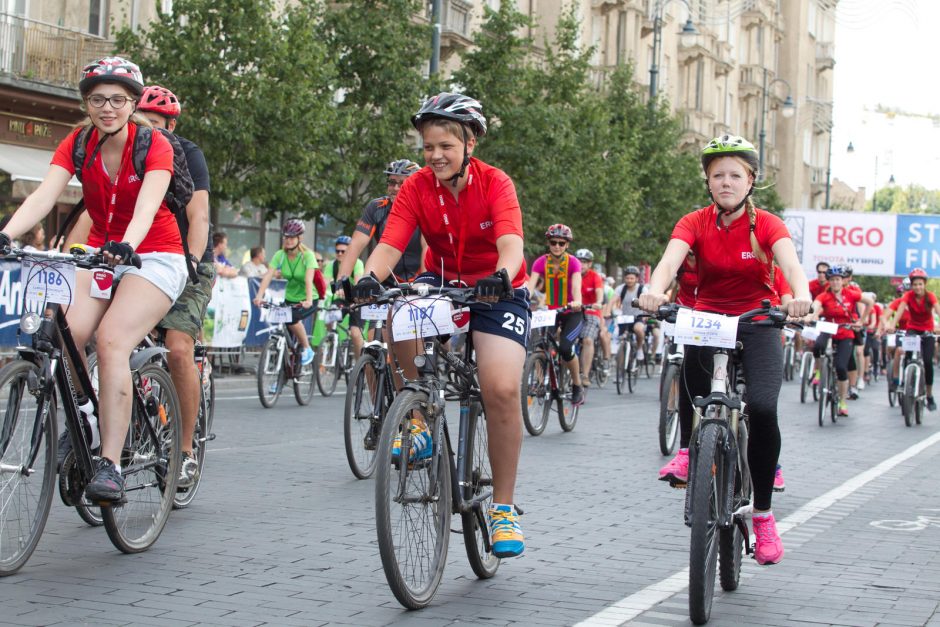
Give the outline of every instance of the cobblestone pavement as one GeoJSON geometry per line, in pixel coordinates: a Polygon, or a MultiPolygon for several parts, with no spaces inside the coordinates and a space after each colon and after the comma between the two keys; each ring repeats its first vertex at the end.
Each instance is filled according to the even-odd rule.
{"type": "MultiPolygon", "coordinates": [[[[680,572],[687,566],[689,534],[682,522],[682,493],[655,479],[663,459],[656,440],[656,380],[642,380],[635,395],[618,396],[611,387],[591,390],[574,433],[564,434],[552,423],[540,438],[525,437],[516,499],[525,509],[526,554],[503,562],[494,579],[477,581],[467,563],[460,535],[453,534],[444,579],[432,606],[414,613],[402,610],[388,589],[380,563],[373,522],[373,482],[355,480],[347,467],[342,442],[342,386],[332,398],[317,397],[309,408],[299,408],[288,394],[271,410],[261,409],[251,377],[220,378],[215,433],[200,492],[190,509],[174,512],[161,538],[149,552],[128,556],[116,552],[102,529],[91,529],[57,500],[37,551],[18,574],[0,580],[0,623],[22,625],[80,624],[111,625],[450,625],[552,625],[593,624],[688,625],[687,600],[680,572]]],[[[924,426],[905,428],[899,409],[889,409],[883,382],[850,405],[852,416],[821,428],[816,425],[815,406],[799,404],[797,386],[785,383],[780,402],[786,492],[773,501],[777,518],[794,524],[783,536],[787,552],[782,563],[768,568],[746,563],[741,588],[733,593],[716,592],[711,625],[940,625],[940,507],[936,476],[940,447],[932,443],[888,468],[878,465],[940,432],[940,414],[927,414],[924,426]]]]}

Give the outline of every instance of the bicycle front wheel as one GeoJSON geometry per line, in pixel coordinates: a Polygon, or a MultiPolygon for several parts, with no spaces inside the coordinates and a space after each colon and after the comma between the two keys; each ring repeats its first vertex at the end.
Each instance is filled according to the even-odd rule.
{"type": "Polygon", "coordinates": [[[916,375],[916,366],[910,365],[904,370],[903,391],[901,402],[901,406],[906,426],[911,427],[914,422],[914,414],[916,410],[915,406],[917,402],[916,375]]]}
{"type": "Polygon", "coordinates": [[[689,488],[691,532],[689,583],[689,611],[692,622],[696,624],[706,624],[710,615],[714,590],[718,550],[718,522],[721,509],[720,496],[724,473],[722,454],[722,439],[717,424],[706,424],[701,429],[689,488]]]}
{"type": "Polygon", "coordinates": [[[338,336],[334,331],[326,335],[317,350],[313,363],[318,387],[322,396],[327,397],[331,396],[336,388],[339,376],[339,352],[338,336]]]}
{"type": "Polygon", "coordinates": [[[282,365],[276,339],[271,337],[265,344],[261,352],[257,369],[257,384],[259,399],[263,407],[272,408],[277,401],[283,388],[284,379],[282,365]]]}
{"type": "Polygon", "coordinates": [[[344,435],[346,455],[351,471],[357,479],[366,479],[372,476],[375,466],[376,452],[381,426],[381,414],[388,409],[375,404],[378,397],[385,402],[384,390],[377,389],[379,374],[377,370],[375,357],[364,351],[353,369],[346,395],[344,415],[344,435]]]}
{"type": "MultiPolygon", "coordinates": [[[[603,388],[607,383],[609,376],[607,361],[602,358],[595,355],[593,362],[591,373],[591,377],[599,388],[603,388]]],[[[594,349],[598,351],[602,350],[602,347],[598,346],[594,349]]]]}
{"type": "Polygon", "coordinates": [[[626,374],[625,370],[626,364],[626,342],[621,342],[618,348],[615,360],[615,384],[618,395],[622,394],[623,390],[626,386],[626,374]]]}
{"type": "Polygon", "coordinates": [[[662,391],[660,403],[660,417],[658,430],[660,450],[663,455],[671,455],[674,449],[679,429],[679,418],[678,413],[679,389],[680,381],[678,364],[672,363],[667,363],[664,372],[662,391]]]}
{"type": "Polygon", "coordinates": [[[807,397],[807,391],[811,386],[813,374],[813,357],[811,351],[805,351],[801,358],[801,366],[800,370],[801,374],[800,393],[800,402],[805,404],[807,397]]]}
{"type": "Polygon", "coordinates": [[[467,448],[465,452],[466,466],[464,480],[464,500],[481,499],[472,506],[471,511],[461,514],[462,529],[466,551],[472,569],[479,579],[487,579],[495,575],[501,560],[493,555],[486,516],[492,501],[493,482],[488,450],[488,434],[484,411],[481,403],[475,402],[469,407],[467,448]]]}
{"type": "Polygon", "coordinates": [[[449,456],[445,442],[434,442],[435,451],[430,458],[413,463],[400,463],[392,454],[393,441],[402,433],[401,457],[407,457],[410,446],[410,428],[412,416],[420,416],[433,431],[433,426],[427,413],[428,397],[426,393],[413,390],[404,390],[397,395],[384,422],[377,455],[375,495],[376,527],[381,559],[388,584],[397,600],[408,609],[420,609],[430,603],[440,583],[448,552],[449,524],[452,508],[449,456]]]}
{"type": "Polygon", "coordinates": [[[522,414],[525,427],[530,435],[537,436],[544,432],[548,420],[548,407],[551,402],[548,370],[549,366],[548,359],[544,352],[537,351],[527,357],[523,372],[522,383],[522,414]]]}
{"type": "Polygon", "coordinates": [[[42,401],[31,394],[28,388],[28,376],[38,374],[38,368],[30,362],[17,360],[0,369],[0,407],[4,408],[0,421],[0,576],[10,575],[18,571],[27,561],[35,549],[44,529],[52,501],[56,471],[56,424],[52,401],[43,415],[42,401]],[[40,423],[38,456],[30,468],[33,432],[37,419],[40,423]]]}
{"type": "Polygon", "coordinates": [[[561,427],[564,432],[569,432],[573,430],[577,422],[579,411],[579,406],[572,404],[572,397],[573,391],[571,374],[566,366],[562,365],[558,370],[558,384],[556,404],[559,422],[561,427]]]}
{"type": "Polygon", "coordinates": [[[829,372],[828,357],[823,355],[820,360],[818,391],[818,424],[821,428],[825,423],[825,415],[828,408],[828,403],[833,403],[833,396],[830,387],[834,384],[829,379],[829,372]]]}
{"type": "Polygon", "coordinates": [[[134,399],[129,429],[121,456],[122,475],[125,483],[126,503],[120,506],[113,505],[102,508],[102,515],[108,535],[115,547],[125,553],[136,553],[148,549],[159,537],[165,525],[173,505],[180,471],[180,403],[169,373],[157,364],[147,363],[134,374],[134,385],[143,392],[143,403],[134,399]]]}
{"type": "Polygon", "coordinates": [[[637,384],[639,373],[639,368],[637,364],[636,353],[632,345],[628,344],[626,350],[626,374],[628,389],[631,394],[634,392],[637,384]]]}
{"type": "Polygon", "coordinates": [[[291,381],[296,402],[301,406],[308,406],[314,395],[316,387],[316,360],[304,366],[298,360],[297,367],[300,370],[296,377],[291,381]]]}
{"type": "Polygon", "coordinates": [[[784,367],[783,369],[785,381],[790,381],[793,379],[794,371],[794,350],[793,345],[788,343],[784,349],[784,367]]]}

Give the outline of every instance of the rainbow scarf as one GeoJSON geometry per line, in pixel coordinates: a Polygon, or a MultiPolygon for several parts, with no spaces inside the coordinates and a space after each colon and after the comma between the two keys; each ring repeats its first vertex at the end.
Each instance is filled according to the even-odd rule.
{"type": "Polygon", "coordinates": [[[546,302],[549,307],[564,307],[568,304],[569,256],[566,252],[560,262],[556,262],[551,254],[546,255],[545,276],[545,286],[546,302]]]}

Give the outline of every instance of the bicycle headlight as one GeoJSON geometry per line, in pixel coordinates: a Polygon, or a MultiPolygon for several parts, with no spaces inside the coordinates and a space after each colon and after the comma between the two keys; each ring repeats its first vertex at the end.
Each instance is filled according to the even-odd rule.
{"type": "Polygon", "coordinates": [[[424,367],[427,362],[427,355],[420,354],[415,356],[413,361],[416,368],[420,368],[424,367]]]}
{"type": "Polygon", "coordinates": [[[41,326],[42,320],[41,316],[36,312],[24,312],[20,320],[19,325],[22,332],[31,335],[37,332],[41,326]]]}

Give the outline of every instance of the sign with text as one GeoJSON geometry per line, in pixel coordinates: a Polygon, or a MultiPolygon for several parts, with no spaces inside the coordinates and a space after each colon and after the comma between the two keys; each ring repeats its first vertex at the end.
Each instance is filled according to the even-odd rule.
{"type": "Polygon", "coordinates": [[[896,251],[899,216],[891,214],[803,210],[787,210],[784,214],[784,220],[790,232],[803,267],[809,277],[815,277],[815,267],[818,262],[852,266],[856,275],[869,275],[888,276],[896,273],[896,251]]]}
{"type": "Polygon", "coordinates": [[[925,269],[929,276],[935,276],[940,273],[940,216],[930,215],[897,215],[897,232],[896,243],[897,255],[893,274],[900,275],[907,275],[912,269],[917,267],[925,269]]]}

